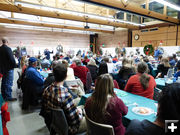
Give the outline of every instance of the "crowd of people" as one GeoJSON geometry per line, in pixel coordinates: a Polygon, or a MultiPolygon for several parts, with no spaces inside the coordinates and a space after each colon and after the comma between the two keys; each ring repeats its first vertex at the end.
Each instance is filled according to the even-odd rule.
{"type": "MultiPolygon", "coordinates": [[[[179,62],[174,54],[172,57],[164,57],[156,53],[154,58],[151,56],[146,56],[140,55],[136,58],[132,56],[123,57],[119,56],[111,57],[113,56],[103,56],[99,55],[85,56],[78,54],[76,56],[72,56],[64,54],[55,54],[51,60],[50,53],[46,48],[45,53],[45,58],[41,58],[41,56],[33,57],[22,56],[20,64],[22,71],[21,77],[19,82],[23,91],[23,96],[25,95],[30,98],[32,105],[42,104],[40,115],[44,117],[46,124],[50,131],[51,117],[49,114],[51,108],[60,108],[64,111],[69,127],[69,134],[73,134],[83,132],[87,130],[85,118],[85,113],[92,120],[99,123],[112,125],[116,135],[121,135],[125,134],[129,135],[144,134],[149,135],[156,134],[160,135],[165,133],[165,120],[180,120],[180,86],[176,83],[166,86],[159,97],[157,117],[154,123],[147,120],[140,121],[136,120],[132,120],[128,127],[123,126],[122,118],[128,113],[128,108],[116,94],[114,88],[120,89],[130,93],[145,97],[153,100],[154,92],[156,85],[155,78],[164,78],[167,74],[169,69],[173,69],[174,73],[172,76],[174,83],[180,75],[180,60],[179,62]],[[81,97],[88,93],[93,93],[86,101],[85,106],[85,110],[78,106],[81,97]],[[48,77],[41,76],[41,70],[49,71],[48,77]],[[157,72],[153,73],[155,68],[157,72]],[[30,93],[29,88],[32,88],[30,93]]],[[[0,73],[3,75],[2,78],[1,94],[5,100],[9,101],[16,100],[11,96],[12,90],[13,70],[16,66],[12,51],[8,46],[8,40],[4,38],[2,40],[3,45],[0,48],[0,73]]],[[[28,109],[25,105],[23,109],[28,109]]]]}

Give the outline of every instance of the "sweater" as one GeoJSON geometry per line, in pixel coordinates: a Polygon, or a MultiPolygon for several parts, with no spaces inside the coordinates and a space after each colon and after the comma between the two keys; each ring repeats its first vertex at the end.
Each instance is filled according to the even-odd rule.
{"type": "Polygon", "coordinates": [[[126,85],[125,90],[125,91],[138,95],[148,98],[153,99],[154,93],[154,88],[156,87],[156,83],[154,79],[151,75],[147,75],[150,77],[149,84],[148,88],[144,90],[144,89],[140,82],[140,78],[141,74],[138,73],[138,74],[131,76],[126,85]]]}
{"type": "MultiPolygon", "coordinates": [[[[101,124],[105,124],[112,125],[114,129],[115,135],[124,135],[125,131],[125,128],[122,123],[122,116],[126,115],[128,111],[128,109],[125,105],[121,99],[116,96],[115,97],[111,97],[106,109],[106,111],[110,114],[106,116],[105,115],[106,119],[104,121],[106,122],[101,124]]],[[[91,106],[91,97],[86,100],[85,109],[87,115],[91,120],[91,112],[90,114],[91,106]]],[[[92,120],[95,121],[96,123],[96,120],[92,120]]]]}

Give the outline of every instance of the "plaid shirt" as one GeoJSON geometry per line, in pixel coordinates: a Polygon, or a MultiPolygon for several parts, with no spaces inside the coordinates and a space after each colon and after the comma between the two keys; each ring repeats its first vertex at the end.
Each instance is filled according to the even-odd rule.
{"type": "Polygon", "coordinates": [[[62,86],[58,86],[53,83],[53,84],[46,88],[43,94],[43,105],[46,111],[49,107],[54,108],[59,108],[63,109],[64,112],[68,123],[69,129],[69,134],[73,134],[77,133],[78,129],[79,129],[80,121],[82,118],[81,114],[80,116],[77,109],[73,101],[73,99],[72,97],[66,88],[62,86]]]}

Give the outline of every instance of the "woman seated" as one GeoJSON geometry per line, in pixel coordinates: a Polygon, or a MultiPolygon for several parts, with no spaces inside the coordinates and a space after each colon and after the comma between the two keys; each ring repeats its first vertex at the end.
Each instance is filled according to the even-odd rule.
{"type": "Polygon", "coordinates": [[[139,62],[137,69],[138,73],[135,75],[131,76],[126,85],[125,90],[125,91],[130,92],[134,94],[135,94],[146,97],[147,98],[153,99],[154,91],[155,86],[156,88],[156,83],[153,77],[152,76],[147,74],[148,68],[147,64],[145,62],[141,62],[140,64],[139,62]]]}
{"type": "Polygon", "coordinates": [[[92,57],[88,63],[87,67],[89,70],[90,71],[93,82],[94,82],[97,77],[97,72],[98,68],[94,59],[92,57]]]}
{"type": "Polygon", "coordinates": [[[117,81],[119,86],[121,90],[124,90],[126,84],[128,79],[133,75],[135,74],[135,72],[133,68],[132,67],[131,61],[125,58],[126,59],[123,59],[122,63],[122,67],[117,75],[113,75],[113,78],[117,81]]]}
{"type": "Polygon", "coordinates": [[[116,96],[113,89],[114,89],[112,77],[108,74],[104,74],[100,76],[99,76],[96,83],[95,90],[91,97],[88,98],[85,105],[85,110],[88,117],[92,120],[98,123],[106,124],[111,125],[113,126],[115,134],[118,135],[122,135],[125,133],[125,129],[122,123],[122,116],[126,115],[128,111],[128,109],[125,105],[121,99],[116,96]]]}
{"type": "MultiPolygon", "coordinates": [[[[103,61],[104,62],[101,62],[99,67],[98,76],[100,76],[100,75],[108,73],[108,68],[107,63],[103,61]]],[[[119,88],[119,86],[116,80],[113,80],[114,84],[114,88],[120,89],[119,88]]],[[[95,82],[96,84],[96,81],[95,82]]]]}
{"type": "Polygon", "coordinates": [[[159,74],[155,77],[158,78],[164,78],[164,75],[167,75],[167,73],[170,67],[169,60],[166,58],[162,58],[160,63],[157,68],[157,73],[159,74]]]}
{"type": "MultiPolygon", "coordinates": [[[[162,94],[159,101],[158,102],[158,108],[157,117],[154,123],[147,120],[140,121],[136,120],[132,120],[127,129],[126,134],[127,135],[165,135],[165,121],[168,120],[175,120],[179,121],[177,124],[176,122],[176,126],[178,126],[180,125],[180,86],[178,83],[174,83],[165,87],[162,91],[162,94]]],[[[166,133],[167,135],[171,134],[175,135],[179,135],[180,133],[180,129],[179,127],[176,129],[174,129],[174,133],[170,133],[172,131],[170,130],[166,130],[170,132],[166,133]]]]}

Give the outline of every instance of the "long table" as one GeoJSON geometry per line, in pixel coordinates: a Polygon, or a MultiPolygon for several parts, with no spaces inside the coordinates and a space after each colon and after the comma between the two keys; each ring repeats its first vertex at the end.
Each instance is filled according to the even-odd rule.
{"type": "Polygon", "coordinates": [[[169,84],[173,83],[173,80],[169,80],[165,82],[164,78],[157,78],[159,79],[155,79],[157,87],[157,88],[162,89],[166,86],[166,83],[169,84]]]}
{"type": "MultiPolygon", "coordinates": [[[[157,112],[157,102],[153,100],[140,96],[123,91],[118,89],[114,89],[114,90],[116,94],[125,104],[126,105],[128,106],[128,114],[125,116],[124,117],[123,123],[125,126],[128,125],[131,120],[136,119],[140,120],[141,121],[145,119],[146,119],[152,122],[156,119],[156,115],[157,114],[153,113],[150,115],[145,115],[147,116],[141,115],[136,114],[131,110],[136,106],[131,104],[136,103],[138,104],[138,107],[146,107],[150,108],[155,112],[157,112]]],[[[86,100],[90,95],[91,97],[91,94],[87,94],[83,96],[82,96],[80,101],[79,104],[80,105],[84,105],[86,101],[86,100]]]]}

